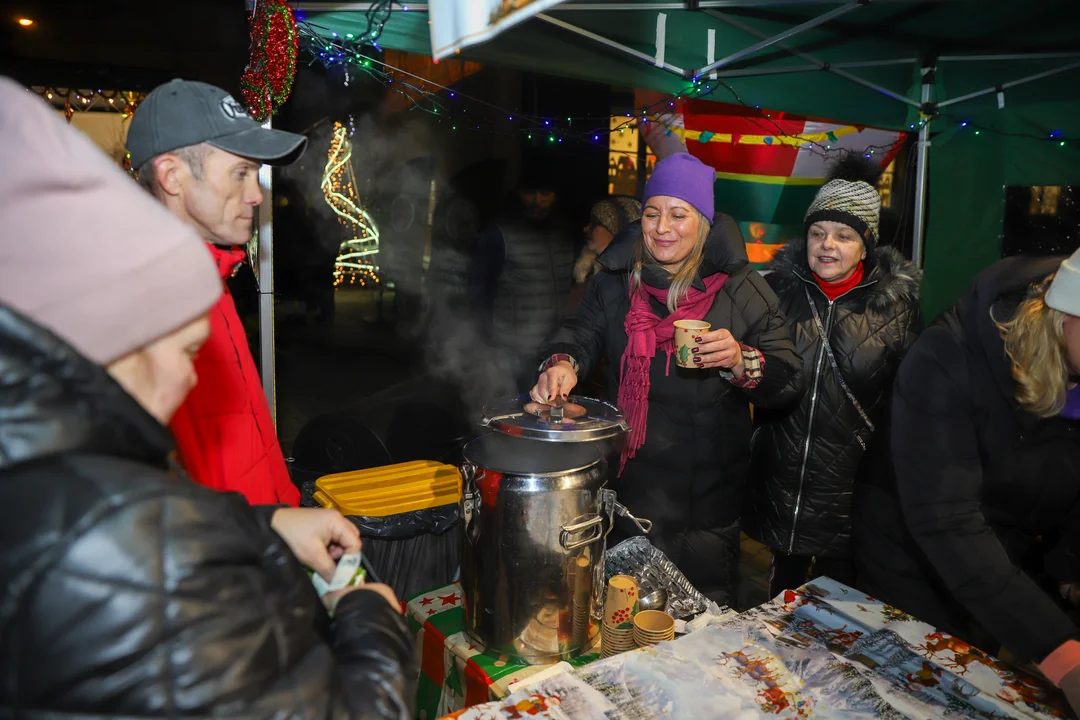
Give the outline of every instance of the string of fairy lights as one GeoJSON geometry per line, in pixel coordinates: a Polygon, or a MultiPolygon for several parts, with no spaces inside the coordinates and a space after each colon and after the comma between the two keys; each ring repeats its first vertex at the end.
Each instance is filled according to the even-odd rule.
{"type": "Polygon", "coordinates": [[[30,90],[51,104],[62,107],[68,120],[77,112],[106,110],[120,112],[126,119],[133,115],[139,104],[145,97],[144,93],[130,91],[82,89],[44,86],[31,86],[30,90]]]}
{"type": "MultiPolygon", "coordinates": [[[[798,144],[810,153],[832,157],[849,151],[831,145],[836,139],[829,133],[823,139],[786,131],[770,111],[744,101],[730,84],[718,79],[692,78],[684,89],[669,98],[627,113],[625,122],[612,126],[610,116],[557,118],[534,115],[501,107],[392,66],[374,56],[381,25],[357,36],[341,35],[302,21],[298,25],[302,46],[311,64],[319,63],[328,69],[339,68],[344,70],[347,82],[355,75],[367,76],[406,98],[412,111],[428,112],[455,131],[501,135],[523,135],[528,139],[556,144],[566,141],[601,143],[612,133],[641,127],[650,122],[666,123],[665,116],[675,115],[689,101],[713,97],[722,88],[738,104],[759,114],[746,117],[761,129],[763,135],[782,144],[798,144]]],[[[917,132],[929,121],[935,133],[947,128],[945,122],[960,130],[971,128],[976,135],[984,133],[1052,142],[1061,147],[1080,142],[1066,137],[1060,130],[1048,130],[1046,134],[1005,132],[986,125],[979,125],[958,115],[938,113],[909,124],[909,131],[917,132]]],[[[869,146],[863,150],[868,157],[889,153],[908,138],[903,133],[895,143],[869,146]]],[[[666,132],[679,132],[679,128],[668,126],[666,132]]]]}
{"type": "MultiPolygon", "coordinates": [[[[650,122],[665,123],[665,117],[678,112],[688,101],[707,98],[722,88],[728,90],[742,106],[751,107],[724,81],[697,78],[690,81],[684,89],[670,97],[627,113],[624,122],[612,125],[610,115],[558,118],[535,115],[501,107],[392,66],[373,56],[370,43],[361,37],[345,36],[302,22],[298,24],[301,43],[312,64],[318,62],[328,69],[341,68],[351,80],[350,71],[368,76],[409,99],[411,110],[429,113],[450,126],[450,130],[498,135],[524,135],[526,139],[544,141],[553,145],[567,140],[596,143],[605,142],[610,134],[640,128],[650,122]],[[466,109],[471,104],[476,110],[466,109]]],[[[831,143],[787,132],[773,120],[770,111],[761,111],[757,121],[764,134],[802,145],[809,151],[827,156],[843,152],[831,147],[831,143]]],[[[892,151],[894,144],[866,147],[867,154],[892,151]]],[[[679,128],[668,126],[666,132],[679,132],[679,128]]]]}

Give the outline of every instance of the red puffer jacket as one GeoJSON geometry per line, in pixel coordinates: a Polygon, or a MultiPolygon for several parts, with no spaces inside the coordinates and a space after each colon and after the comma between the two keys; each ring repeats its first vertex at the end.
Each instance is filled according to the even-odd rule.
{"type": "MultiPolygon", "coordinates": [[[[226,288],[220,300],[210,311],[211,336],[195,361],[198,383],[172,421],[171,427],[182,463],[190,475],[200,484],[219,491],[238,491],[253,505],[282,503],[297,506],[300,500],[299,491],[290,479],[261,384],[234,301],[226,288]]],[[[244,257],[244,252],[210,247],[223,279],[229,276],[244,257]]]]}

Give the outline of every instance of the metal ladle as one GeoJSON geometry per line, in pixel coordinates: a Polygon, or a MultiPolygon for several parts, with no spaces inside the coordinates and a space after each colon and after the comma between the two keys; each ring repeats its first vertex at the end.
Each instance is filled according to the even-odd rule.
{"type": "Polygon", "coordinates": [[[668,602],[668,594],[666,588],[659,588],[639,598],[638,606],[640,610],[666,610],[668,602]]]}

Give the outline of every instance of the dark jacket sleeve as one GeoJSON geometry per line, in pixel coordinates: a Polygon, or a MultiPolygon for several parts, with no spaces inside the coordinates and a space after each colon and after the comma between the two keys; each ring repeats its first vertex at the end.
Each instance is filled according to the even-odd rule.
{"type": "Polygon", "coordinates": [[[467,274],[467,283],[471,302],[473,307],[489,313],[493,310],[499,276],[501,275],[505,262],[506,252],[503,234],[497,225],[492,224],[478,236],[475,250],[467,274]]]}
{"type": "Polygon", "coordinates": [[[1012,562],[981,511],[983,475],[973,407],[969,400],[973,392],[995,392],[993,388],[969,388],[964,351],[947,329],[936,327],[927,330],[901,366],[894,392],[892,414],[893,455],[899,495],[908,528],[950,593],[1003,645],[1023,660],[1040,660],[1077,632],[1073,622],[1037,585],[1012,562]]]}
{"type": "Polygon", "coordinates": [[[543,361],[555,354],[567,354],[573,357],[578,364],[578,377],[580,381],[589,376],[597,365],[603,353],[608,320],[603,297],[604,285],[619,281],[619,276],[602,272],[595,275],[588,280],[585,293],[575,313],[563,320],[561,325],[543,344],[540,349],[538,363],[543,361]]]}
{"type": "Polygon", "coordinates": [[[897,346],[895,350],[901,361],[905,358],[915,343],[923,329],[923,320],[919,300],[904,309],[898,314],[896,320],[898,339],[897,346]]]}
{"type": "Polygon", "coordinates": [[[363,718],[412,718],[416,669],[413,665],[413,644],[404,618],[379,595],[372,592],[355,591],[348,594],[340,600],[335,612],[331,645],[343,684],[343,689],[349,709],[363,718]]]}
{"type": "Polygon", "coordinates": [[[762,377],[755,387],[741,390],[755,406],[770,408],[784,407],[797,400],[802,391],[802,360],[795,348],[786,319],[779,308],[779,300],[765,279],[757,271],[749,270],[746,281],[736,292],[735,303],[747,326],[747,330],[742,338],[737,338],[741,343],[757,350],[764,358],[762,377]]]}
{"type": "MultiPolygon", "coordinates": [[[[29,599],[32,617],[46,618],[50,652],[65,659],[50,670],[48,687],[64,689],[37,702],[56,709],[119,716],[163,715],[193,717],[222,716],[320,718],[410,718],[415,686],[411,639],[402,617],[377,595],[359,589],[345,596],[331,626],[305,572],[278,537],[269,530],[265,511],[252,512],[239,497],[215,496],[204,492],[148,495],[92,513],[94,523],[68,542],[58,560],[46,569],[29,599]]],[[[47,649],[24,647],[29,662],[47,649]]]]}

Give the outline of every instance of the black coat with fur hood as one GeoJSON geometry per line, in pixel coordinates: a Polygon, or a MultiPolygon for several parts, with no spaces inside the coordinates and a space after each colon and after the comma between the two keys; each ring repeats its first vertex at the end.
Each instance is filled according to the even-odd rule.
{"type": "Polygon", "coordinates": [[[767,278],[777,295],[803,362],[805,391],[797,403],[783,410],[760,409],[755,419],[759,426],[753,441],[753,475],[747,531],[774,550],[790,554],[842,558],[851,557],[851,515],[856,481],[865,473],[889,472],[886,425],[893,378],[906,351],[912,346],[922,325],[919,303],[920,270],[891,247],[879,247],[869,252],[865,261],[863,282],[831,303],[814,280],[808,265],[805,241],[785,246],[775,257],[767,278]],[[848,397],[825,350],[809,302],[815,303],[843,379],[876,429],[872,432],[848,397]]]}

